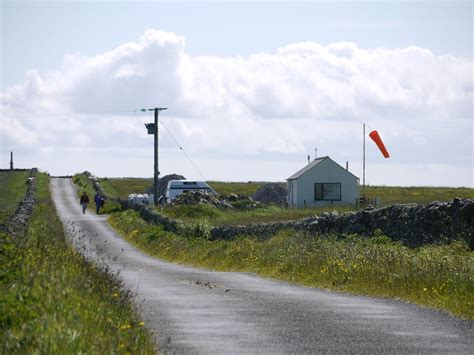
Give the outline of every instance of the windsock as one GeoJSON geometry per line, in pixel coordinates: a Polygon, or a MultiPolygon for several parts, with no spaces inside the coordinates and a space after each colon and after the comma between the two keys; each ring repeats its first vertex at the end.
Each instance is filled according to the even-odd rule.
{"type": "Polygon", "coordinates": [[[373,130],[373,131],[369,133],[370,138],[374,141],[381,152],[385,158],[389,158],[390,155],[389,154],[384,144],[377,131],[375,130],[373,130]]]}

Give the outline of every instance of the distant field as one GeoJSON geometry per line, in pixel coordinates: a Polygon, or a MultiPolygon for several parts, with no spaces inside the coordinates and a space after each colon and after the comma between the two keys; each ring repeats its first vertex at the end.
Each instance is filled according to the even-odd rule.
{"type": "MultiPolygon", "coordinates": [[[[196,206],[179,206],[162,208],[161,212],[171,217],[187,222],[205,222],[215,226],[273,222],[305,218],[325,212],[335,211],[342,213],[355,209],[355,207],[341,207],[331,206],[323,208],[286,209],[275,206],[266,206],[252,210],[222,210],[206,206],[200,205],[196,206]]],[[[451,201],[454,197],[467,198],[474,198],[474,189],[465,188],[411,187],[367,186],[365,190],[365,196],[370,198],[380,197],[382,206],[400,203],[428,203],[434,201],[451,201]]],[[[125,199],[132,193],[144,193],[153,183],[153,178],[99,178],[100,184],[108,197],[117,197],[125,199]]],[[[228,195],[232,193],[247,196],[252,194],[265,184],[265,182],[228,182],[210,181],[209,183],[220,195],[228,195]]],[[[87,190],[93,188],[83,175],[76,175],[78,184],[87,190]]],[[[116,207],[109,204],[112,209],[116,207]]]]}
{"type": "Polygon", "coordinates": [[[261,186],[265,185],[265,182],[230,182],[208,181],[209,185],[218,193],[224,195],[228,195],[232,193],[247,196],[251,195],[258,190],[261,186]]]}
{"type": "Polygon", "coordinates": [[[144,193],[147,189],[153,185],[153,178],[107,178],[105,179],[100,179],[100,182],[107,181],[110,186],[115,190],[117,197],[123,199],[127,199],[129,194],[136,193],[144,193]]]}
{"type": "MultiPolygon", "coordinates": [[[[470,188],[430,187],[411,187],[377,186],[366,186],[365,191],[360,192],[369,198],[380,197],[382,206],[400,203],[419,203],[423,204],[435,201],[451,201],[454,197],[467,198],[474,198],[474,189],[470,188]]],[[[117,196],[123,199],[127,198],[130,193],[142,193],[153,184],[153,178],[107,178],[100,180],[111,185],[117,196]]],[[[207,181],[219,194],[226,195],[233,193],[248,196],[252,194],[265,184],[265,182],[231,182],[207,181]]]]}
{"type": "Polygon", "coordinates": [[[25,196],[27,188],[26,182],[30,173],[29,171],[1,171],[0,176],[0,224],[5,223],[9,217],[13,215],[20,202],[25,196]]]}
{"type": "MultiPolygon", "coordinates": [[[[101,178],[100,182],[107,182],[115,189],[117,197],[124,199],[128,198],[128,195],[132,193],[143,193],[153,185],[153,178],[101,178]]],[[[251,195],[259,188],[265,184],[261,182],[228,182],[208,181],[209,185],[220,194],[224,195],[228,195],[232,193],[235,193],[247,196],[251,195]]]]}
{"type": "MultiPolygon", "coordinates": [[[[454,197],[465,198],[474,198],[474,189],[468,188],[429,187],[402,187],[380,186],[369,186],[365,188],[365,196],[371,198],[376,197],[376,196],[381,198],[381,205],[384,206],[395,204],[416,203],[424,204],[436,201],[451,201],[454,197]]],[[[363,194],[362,187],[361,189],[361,194],[363,194]]]]}

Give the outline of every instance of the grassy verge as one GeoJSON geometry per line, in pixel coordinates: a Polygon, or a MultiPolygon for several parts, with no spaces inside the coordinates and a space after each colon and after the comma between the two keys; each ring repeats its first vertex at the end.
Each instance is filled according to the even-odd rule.
{"type": "Polygon", "coordinates": [[[107,271],[98,269],[70,246],[65,238],[62,225],[57,217],[48,190],[48,177],[44,174],[38,174],[37,203],[26,233],[21,239],[15,240],[4,234],[0,236],[5,242],[0,244],[0,348],[2,353],[155,353],[151,336],[135,313],[131,294],[124,290],[119,280],[107,271]]]}
{"type": "Polygon", "coordinates": [[[26,182],[30,173],[29,171],[4,171],[0,173],[0,224],[5,223],[14,213],[19,203],[25,196],[27,188],[26,182]]]}
{"type": "Polygon", "coordinates": [[[355,236],[335,236],[317,237],[292,231],[282,232],[267,240],[260,240],[244,236],[232,241],[210,241],[203,238],[185,238],[163,231],[160,227],[147,224],[133,210],[112,214],[108,221],[130,242],[152,255],[172,261],[221,270],[254,272],[261,275],[309,286],[376,296],[398,298],[424,305],[449,311],[458,316],[474,320],[474,253],[469,251],[466,245],[460,242],[449,245],[437,246],[430,246],[414,249],[403,246],[378,233],[373,238],[363,238],[355,236]]]}

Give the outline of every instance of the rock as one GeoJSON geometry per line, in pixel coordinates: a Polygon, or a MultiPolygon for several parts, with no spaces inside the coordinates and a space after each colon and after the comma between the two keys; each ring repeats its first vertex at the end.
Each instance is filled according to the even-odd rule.
{"type": "Polygon", "coordinates": [[[279,183],[268,183],[258,189],[255,193],[251,195],[251,198],[261,203],[265,204],[269,204],[286,205],[286,200],[287,192],[286,185],[279,183]]]}

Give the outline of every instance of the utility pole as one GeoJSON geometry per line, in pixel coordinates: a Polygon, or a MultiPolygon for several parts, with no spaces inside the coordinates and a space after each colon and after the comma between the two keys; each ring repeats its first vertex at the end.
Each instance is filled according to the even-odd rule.
{"type": "MultiPolygon", "coordinates": [[[[153,109],[148,109],[148,111],[154,111],[154,123],[146,123],[145,125],[148,131],[148,134],[154,134],[154,203],[156,207],[158,204],[158,182],[159,178],[158,157],[158,120],[159,112],[168,108],[156,107],[153,109]]],[[[146,111],[146,109],[142,109],[142,111],[146,111]]]]}
{"type": "Polygon", "coordinates": [[[14,170],[13,156],[13,152],[11,150],[11,155],[10,166],[10,170],[14,170]]]}
{"type": "Polygon", "coordinates": [[[363,123],[363,193],[365,197],[365,162],[366,158],[365,157],[365,129],[366,125],[367,124],[363,123]]]}

